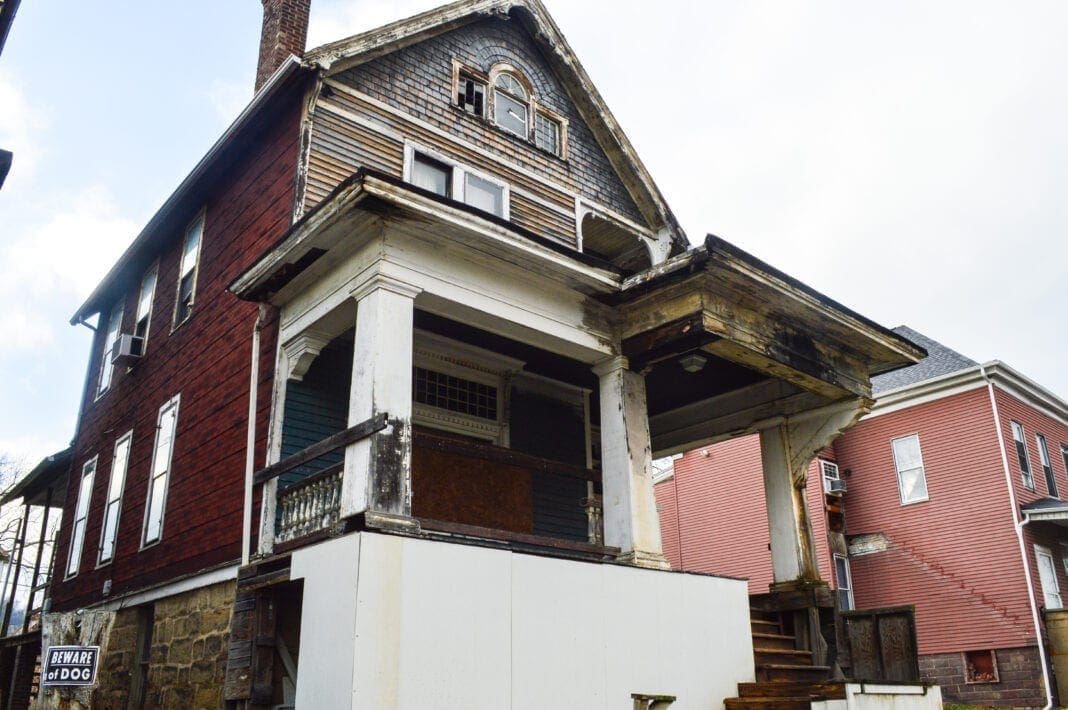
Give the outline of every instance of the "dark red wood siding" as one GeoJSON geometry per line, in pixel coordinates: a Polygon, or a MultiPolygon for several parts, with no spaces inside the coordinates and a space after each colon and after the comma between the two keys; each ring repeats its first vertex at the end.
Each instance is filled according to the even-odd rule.
{"type": "MultiPolygon", "coordinates": [[[[100,601],[105,580],[111,580],[113,596],[239,559],[252,331],[258,308],[227,293],[225,286],[289,228],[293,206],[301,109],[298,95],[277,100],[268,123],[254,130],[239,156],[203,190],[206,221],[202,240],[194,312],[187,321],[172,331],[183,227],[175,229],[159,258],[159,271],[146,356],[132,368],[116,367],[111,390],[94,401],[104,333],[95,338],[88,375],[90,387],[83,409],[64,521],[72,521],[82,463],[99,454],[79,574],[65,582],[71,525],[61,532],[57,550],[53,605],[58,611],[100,601]],[[158,409],[175,394],[181,398],[162,538],[158,544],[139,550],[158,409]],[[115,439],[132,428],[133,439],[114,561],[96,570],[97,553],[115,439]]],[[[271,312],[261,338],[257,465],[263,465],[275,350],[276,316],[271,312]]],[[[132,274],[125,298],[123,332],[132,332],[140,274],[132,274]]]]}

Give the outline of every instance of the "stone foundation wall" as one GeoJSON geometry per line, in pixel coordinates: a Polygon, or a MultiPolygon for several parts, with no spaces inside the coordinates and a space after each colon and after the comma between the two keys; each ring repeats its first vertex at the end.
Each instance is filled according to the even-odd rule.
{"type": "Polygon", "coordinates": [[[147,606],[152,606],[153,621],[147,680],[144,696],[146,708],[216,709],[222,707],[231,613],[235,594],[235,582],[229,581],[161,599],[143,607],[126,608],[112,613],[100,612],[49,614],[46,618],[46,645],[77,644],[102,646],[97,685],[93,688],[58,688],[45,691],[37,708],[126,708],[140,668],[140,642],[147,606]]]}
{"type": "Polygon", "coordinates": [[[146,707],[173,708],[222,708],[231,612],[235,595],[235,582],[226,582],[157,601],[146,696],[146,707]]]}
{"type": "Polygon", "coordinates": [[[924,655],[919,657],[920,676],[925,681],[940,684],[944,701],[964,704],[1015,707],[1043,707],[1046,702],[1040,659],[1037,646],[1012,649],[999,649],[995,651],[999,681],[986,683],[966,683],[963,654],[957,653],[924,655]]]}

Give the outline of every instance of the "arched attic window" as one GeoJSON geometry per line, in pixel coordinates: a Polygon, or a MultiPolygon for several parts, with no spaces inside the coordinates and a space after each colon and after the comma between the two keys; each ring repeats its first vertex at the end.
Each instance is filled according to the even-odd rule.
{"type": "Polygon", "coordinates": [[[513,69],[497,72],[493,85],[494,120],[499,127],[525,139],[529,139],[530,132],[529,123],[530,94],[525,83],[513,69]]]}

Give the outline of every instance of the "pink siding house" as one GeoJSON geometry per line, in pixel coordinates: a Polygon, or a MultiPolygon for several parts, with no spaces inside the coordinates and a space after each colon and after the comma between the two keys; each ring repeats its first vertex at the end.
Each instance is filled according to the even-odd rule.
{"type": "MultiPolygon", "coordinates": [[[[1046,611],[1065,607],[1068,577],[1068,403],[1000,362],[979,364],[906,327],[895,331],[926,348],[930,355],[918,364],[873,379],[874,408],[811,466],[806,492],[821,576],[839,591],[840,606],[862,609],[914,604],[922,678],[941,685],[947,700],[1007,706],[1044,706],[1056,685],[1048,661],[1046,611]],[[831,479],[837,474],[843,483],[825,483],[822,461],[831,479]]],[[[661,477],[656,487],[665,551],[673,565],[683,569],[740,576],[749,579],[750,593],[766,592],[772,578],[757,437],[744,437],[697,449],[674,461],[674,471],[661,477]]]]}

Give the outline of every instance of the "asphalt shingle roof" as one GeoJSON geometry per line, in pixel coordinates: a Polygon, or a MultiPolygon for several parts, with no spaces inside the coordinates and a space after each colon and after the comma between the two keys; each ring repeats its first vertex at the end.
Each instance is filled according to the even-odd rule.
{"type": "Polygon", "coordinates": [[[916,364],[881,375],[872,378],[873,395],[877,396],[887,391],[907,386],[976,366],[977,362],[905,326],[897,326],[893,331],[927,350],[928,356],[916,364]]]}

